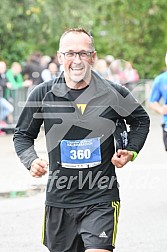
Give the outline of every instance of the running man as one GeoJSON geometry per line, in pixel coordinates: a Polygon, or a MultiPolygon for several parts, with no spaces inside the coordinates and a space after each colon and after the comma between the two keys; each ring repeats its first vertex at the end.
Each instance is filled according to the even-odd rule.
{"type": "Polygon", "coordinates": [[[64,32],[60,39],[58,59],[64,70],[58,78],[38,85],[30,94],[15,129],[14,140],[15,149],[22,162],[33,177],[40,177],[48,173],[48,181],[46,191],[46,205],[43,232],[43,244],[52,252],[112,252],[115,247],[118,220],[120,205],[120,199],[115,167],[121,168],[130,161],[134,160],[144,145],[149,129],[150,120],[148,115],[141,105],[137,102],[127,89],[102,78],[94,72],[92,67],[96,58],[96,54],[93,37],[85,30],[81,28],[73,28],[64,32]],[[127,142],[124,149],[115,149],[114,133],[116,128],[116,123],[119,119],[125,121],[130,127],[127,142]],[[43,160],[42,156],[38,156],[34,146],[34,141],[37,137],[42,123],[44,125],[48,155],[48,160],[43,160]]]}

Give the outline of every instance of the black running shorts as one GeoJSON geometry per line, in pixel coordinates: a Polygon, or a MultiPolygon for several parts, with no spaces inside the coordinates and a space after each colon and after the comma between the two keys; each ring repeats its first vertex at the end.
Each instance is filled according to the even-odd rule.
{"type": "Polygon", "coordinates": [[[120,205],[120,201],[112,201],[114,202],[101,203],[77,208],[68,208],[64,209],[60,208],[56,208],[51,206],[46,206],[45,210],[44,227],[43,225],[42,241],[45,246],[52,252],[83,252],[87,249],[105,249],[111,251],[115,248],[115,243],[120,205]]]}

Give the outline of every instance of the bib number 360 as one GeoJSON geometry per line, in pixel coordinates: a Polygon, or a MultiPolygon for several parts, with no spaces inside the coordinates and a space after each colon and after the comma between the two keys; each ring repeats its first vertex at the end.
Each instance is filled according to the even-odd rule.
{"type": "Polygon", "coordinates": [[[101,157],[100,140],[100,137],[95,138],[74,140],[67,140],[63,139],[60,144],[61,159],[61,163],[62,167],[67,168],[75,168],[73,169],[82,168],[91,168],[101,164],[101,157]]]}
{"type": "Polygon", "coordinates": [[[90,149],[86,149],[84,150],[71,150],[70,153],[71,154],[70,157],[72,160],[81,159],[79,160],[85,159],[89,159],[91,157],[91,153],[90,149]]]}

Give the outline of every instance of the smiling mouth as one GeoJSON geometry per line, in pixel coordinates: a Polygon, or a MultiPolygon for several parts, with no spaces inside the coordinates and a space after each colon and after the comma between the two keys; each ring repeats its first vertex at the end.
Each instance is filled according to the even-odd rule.
{"type": "Polygon", "coordinates": [[[83,70],[83,68],[70,68],[74,71],[79,71],[83,70]]]}
{"type": "Polygon", "coordinates": [[[83,72],[84,68],[80,67],[81,68],[71,68],[71,73],[77,76],[79,76],[83,74],[83,72]]]}

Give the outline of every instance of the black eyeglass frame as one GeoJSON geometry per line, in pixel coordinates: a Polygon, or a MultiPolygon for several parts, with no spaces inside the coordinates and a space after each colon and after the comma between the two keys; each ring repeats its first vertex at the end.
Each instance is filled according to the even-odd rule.
{"type": "Polygon", "coordinates": [[[66,60],[74,60],[75,59],[78,54],[79,56],[79,58],[82,59],[86,59],[90,57],[92,53],[96,52],[94,51],[82,51],[78,52],[58,52],[62,54],[63,54],[66,60]],[[71,53],[71,56],[69,56],[69,59],[67,55],[70,55],[71,53]]]}

